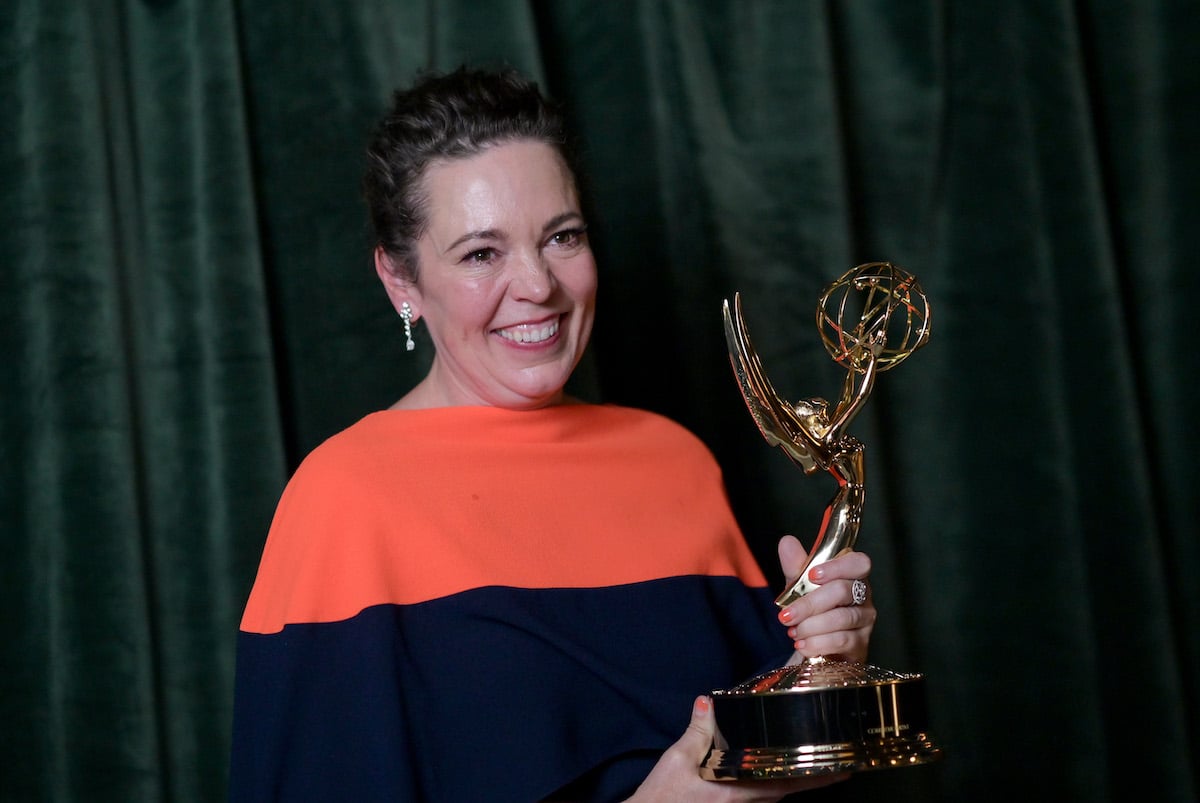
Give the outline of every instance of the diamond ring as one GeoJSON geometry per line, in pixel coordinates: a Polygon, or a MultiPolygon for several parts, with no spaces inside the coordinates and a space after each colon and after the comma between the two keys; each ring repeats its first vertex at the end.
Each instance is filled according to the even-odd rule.
{"type": "Polygon", "coordinates": [[[852,583],[851,587],[852,603],[855,605],[860,605],[864,603],[867,597],[868,587],[866,583],[860,579],[855,579],[852,583]]]}

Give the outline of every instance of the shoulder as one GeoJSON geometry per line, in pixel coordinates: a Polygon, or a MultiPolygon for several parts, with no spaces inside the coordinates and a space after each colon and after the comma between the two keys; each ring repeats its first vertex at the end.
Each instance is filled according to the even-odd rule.
{"type": "MultiPolygon", "coordinates": [[[[372,414],[322,442],[303,459],[286,486],[278,504],[272,530],[288,533],[290,538],[299,538],[298,533],[319,533],[323,525],[337,524],[344,532],[343,525],[359,523],[378,515],[382,491],[389,487],[403,487],[403,478],[396,476],[407,468],[405,461],[396,457],[403,452],[403,436],[398,432],[388,430],[376,414],[372,414]]],[[[386,497],[393,504],[398,500],[393,492],[386,497]]]]}
{"type": "Polygon", "coordinates": [[[386,488],[395,480],[379,471],[391,441],[371,415],[326,440],[305,457],[284,489],[270,527],[254,585],[242,621],[243,631],[265,633],[277,632],[287,623],[330,621],[354,615],[362,607],[355,592],[364,588],[375,594],[375,567],[379,561],[381,535],[392,518],[386,507],[403,506],[403,499],[386,488]]]}
{"type": "Polygon", "coordinates": [[[371,413],[322,442],[305,457],[302,465],[331,466],[353,462],[374,453],[389,440],[394,440],[397,434],[395,427],[389,427],[387,417],[381,413],[371,413]]]}
{"type": "Polygon", "coordinates": [[[389,427],[386,420],[377,413],[373,413],[326,439],[305,456],[294,473],[288,488],[299,486],[352,483],[373,476],[373,466],[395,454],[404,442],[403,434],[395,427],[389,427]]]}

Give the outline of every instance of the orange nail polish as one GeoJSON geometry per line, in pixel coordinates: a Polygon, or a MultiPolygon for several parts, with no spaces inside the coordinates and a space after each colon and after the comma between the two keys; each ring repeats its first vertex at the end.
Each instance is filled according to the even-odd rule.
{"type": "Polygon", "coordinates": [[[794,616],[793,612],[790,609],[786,608],[780,612],[778,616],[779,620],[785,624],[789,623],[793,620],[794,616]]]}

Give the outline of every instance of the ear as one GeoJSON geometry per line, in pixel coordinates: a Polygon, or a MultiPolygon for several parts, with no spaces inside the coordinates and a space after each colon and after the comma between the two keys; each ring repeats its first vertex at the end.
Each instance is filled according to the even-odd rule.
{"type": "Polygon", "coordinates": [[[420,317],[420,294],[416,285],[408,280],[395,264],[391,256],[387,254],[381,245],[377,245],[374,251],[374,263],[376,272],[391,302],[398,313],[403,303],[408,302],[412,308],[414,321],[420,317]]]}

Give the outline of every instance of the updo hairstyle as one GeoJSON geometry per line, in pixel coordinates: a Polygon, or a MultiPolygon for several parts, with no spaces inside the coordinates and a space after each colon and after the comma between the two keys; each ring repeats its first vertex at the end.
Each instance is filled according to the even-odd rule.
{"type": "Polygon", "coordinates": [[[512,69],[489,71],[462,67],[452,73],[424,75],[411,88],[394,92],[392,110],[376,125],[368,147],[363,192],[378,244],[390,258],[392,269],[404,280],[415,283],[418,273],[415,245],[427,225],[428,201],[423,181],[425,172],[432,163],[473,156],[496,144],[522,140],[539,141],[556,148],[574,175],[574,167],[567,145],[564,119],[559,109],[541,94],[537,86],[512,69]]]}

